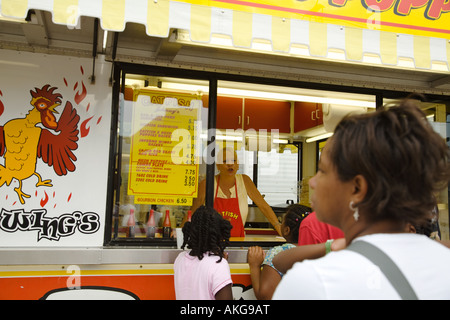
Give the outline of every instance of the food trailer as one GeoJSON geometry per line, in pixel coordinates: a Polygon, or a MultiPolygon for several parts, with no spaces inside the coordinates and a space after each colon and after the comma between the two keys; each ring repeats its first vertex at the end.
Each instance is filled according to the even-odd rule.
{"type": "MultiPolygon", "coordinates": [[[[407,1],[393,0],[351,2],[339,1],[137,0],[0,0],[0,275],[1,299],[176,299],[173,284],[173,263],[180,250],[180,227],[198,193],[198,182],[207,179],[206,206],[212,206],[215,194],[211,184],[214,178],[217,149],[229,146],[237,150],[241,172],[250,176],[280,220],[289,203],[299,203],[309,206],[308,178],[314,175],[321,149],[341,118],[351,112],[371,112],[379,106],[418,92],[424,96],[423,107],[435,129],[448,140],[447,115],[450,104],[450,3],[440,0],[407,1]],[[165,238],[163,230],[166,213],[172,233],[165,238]]],[[[248,246],[257,245],[266,249],[284,243],[258,208],[249,200],[249,212],[245,226],[245,237],[232,238],[228,249],[234,299],[254,300],[246,257],[248,246]]],[[[440,238],[449,240],[448,189],[438,195],[440,238]]]]}

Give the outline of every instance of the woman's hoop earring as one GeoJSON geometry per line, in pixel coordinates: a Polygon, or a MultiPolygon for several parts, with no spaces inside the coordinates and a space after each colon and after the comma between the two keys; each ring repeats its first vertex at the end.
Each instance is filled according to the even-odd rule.
{"type": "Polygon", "coordinates": [[[354,212],[353,215],[354,220],[357,221],[358,221],[359,217],[359,210],[357,206],[355,209],[354,204],[354,203],[352,200],[349,205],[350,210],[354,212]]]}

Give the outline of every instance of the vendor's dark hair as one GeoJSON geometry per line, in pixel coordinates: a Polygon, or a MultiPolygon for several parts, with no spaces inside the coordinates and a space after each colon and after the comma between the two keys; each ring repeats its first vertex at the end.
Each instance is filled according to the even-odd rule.
{"type": "Polygon", "coordinates": [[[415,100],[405,100],[398,105],[391,107],[386,106],[370,113],[359,115],[351,115],[346,117],[338,124],[332,137],[333,143],[329,151],[330,160],[336,168],[340,180],[347,181],[360,174],[368,181],[368,189],[365,199],[356,205],[359,209],[368,214],[366,218],[372,222],[386,219],[401,222],[421,223],[436,203],[434,194],[442,189],[448,183],[450,176],[450,169],[449,165],[450,153],[445,141],[440,135],[433,130],[424,113],[416,104],[415,100]]]}
{"type": "Polygon", "coordinates": [[[285,215],[284,220],[285,225],[289,227],[291,231],[291,235],[292,239],[298,239],[299,235],[299,229],[300,225],[304,218],[306,218],[312,210],[311,208],[304,205],[298,204],[292,204],[287,207],[287,211],[285,215]]]}
{"type": "Polygon", "coordinates": [[[210,255],[216,255],[220,257],[219,262],[221,261],[226,247],[229,243],[230,232],[232,228],[231,223],[223,218],[217,211],[212,208],[204,206],[200,206],[193,214],[190,222],[185,223],[182,229],[184,237],[183,241],[182,250],[186,247],[191,250],[190,255],[198,257],[201,261],[205,253],[209,252],[210,255]]]}

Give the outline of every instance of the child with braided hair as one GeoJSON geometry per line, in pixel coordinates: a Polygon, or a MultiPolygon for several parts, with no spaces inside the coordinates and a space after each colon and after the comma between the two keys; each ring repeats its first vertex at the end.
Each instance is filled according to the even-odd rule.
{"type": "Polygon", "coordinates": [[[258,300],[270,300],[275,290],[283,275],[281,272],[276,269],[272,262],[272,260],[279,252],[296,247],[296,244],[298,240],[300,224],[308,215],[312,210],[309,207],[298,204],[293,204],[288,207],[281,226],[282,235],[286,239],[286,243],[272,248],[265,254],[262,248],[258,246],[249,247],[247,259],[250,267],[250,272],[253,288],[255,295],[258,300]]]}
{"type": "Polygon", "coordinates": [[[193,213],[191,222],[186,222],[182,229],[184,238],[182,248],[183,250],[186,246],[191,251],[184,251],[179,254],[174,263],[174,279],[176,298],[178,300],[232,300],[232,283],[230,269],[224,251],[229,242],[230,232],[232,227],[230,222],[224,219],[217,211],[212,208],[201,206],[193,213]]]}

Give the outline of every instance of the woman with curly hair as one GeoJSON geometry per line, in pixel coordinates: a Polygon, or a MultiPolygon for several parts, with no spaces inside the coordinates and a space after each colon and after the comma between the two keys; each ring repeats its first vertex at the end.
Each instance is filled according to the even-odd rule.
{"type": "Polygon", "coordinates": [[[232,300],[232,281],[229,267],[224,250],[229,243],[230,232],[232,227],[229,221],[225,220],[219,213],[212,208],[201,206],[196,210],[192,216],[191,222],[186,222],[182,229],[184,238],[182,248],[183,250],[186,246],[191,251],[184,251],[179,254],[174,263],[174,278],[176,299],[181,300],[232,300]]]}
{"type": "MultiPolygon", "coordinates": [[[[421,225],[428,219],[436,203],[435,194],[447,186],[450,176],[450,151],[444,139],[434,131],[423,113],[412,100],[406,100],[396,106],[383,108],[368,114],[347,116],[338,124],[333,135],[328,141],[321,155],[318,173],[308,182],[313,192],[311,203],[319,220],[340,228],[345,234],[346,249],[334,252],[337,243],[313,245],[306,248],[318,248],[317,254],[295,264],[283,277],[274,294],[274,299],[397,299],[401,298],[436,299],[450,299],[450,277],[446,276],[450,262],[450,250],[438,242],[425,235],[410,233],[410,225],[421,225]],[[389,273],[381,272],[385,267],[368,256],[369,249],[386,254],[399,272],[391,279],[389,273]],[[400,287],[395,284],[400,277],[404,280],[400,287]],[[409,289],[404,296],[404,288],[409,289]]],[[[277,267],[278,255],[273,261],[277,267]]]]}

